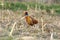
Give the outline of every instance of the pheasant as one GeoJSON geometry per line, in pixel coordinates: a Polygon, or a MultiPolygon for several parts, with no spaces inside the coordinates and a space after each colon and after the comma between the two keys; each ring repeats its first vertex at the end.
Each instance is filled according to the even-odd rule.
{"type": "Polygon", "coordinates": [[[25,14],[25,19],[28,25],[33,26],[33,25],[38,23],[38,20],[35,19],[28,15],[28,12],[25,12],[24,16],[25,14]]]}

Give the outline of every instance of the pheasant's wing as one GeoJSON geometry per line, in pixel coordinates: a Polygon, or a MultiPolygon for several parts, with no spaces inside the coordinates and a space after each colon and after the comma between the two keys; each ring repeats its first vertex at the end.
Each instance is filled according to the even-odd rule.
{"type": "Polygon", "coordinates": [[[37,20],[31,17],[33,24],[37,24],[39,22],[37,20]]]}

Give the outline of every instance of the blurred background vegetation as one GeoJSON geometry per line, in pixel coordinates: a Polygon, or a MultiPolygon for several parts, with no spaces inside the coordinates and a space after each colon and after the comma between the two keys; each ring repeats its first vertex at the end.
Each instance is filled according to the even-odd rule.
{"type": "Polygon", "coordinates": [[[35,9],[36,4],[37,5],[37,9],[41,8],[39,9],[44,10],[42,9],[48,10],[53,9],[58,13],[60,13],[60,0],[32,0],[34,1],[30,0],[0,0],[0,9],[5,10],[7,9],[15,11],[18,10],[27,10],[28,5],[30,7],[28,8],[35,9]]]}

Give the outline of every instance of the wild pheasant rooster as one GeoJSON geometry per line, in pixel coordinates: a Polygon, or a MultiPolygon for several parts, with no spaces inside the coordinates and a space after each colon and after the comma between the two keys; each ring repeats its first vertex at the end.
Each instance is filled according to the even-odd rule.
{"type": "Polygon", "coordinates": [[[29,26],[33,26],[33,25],[38,23],[38,21],[30,16],[29,17],[28,12],[25,12],[25,17],[27,24],[31,25],[29,26]]]}

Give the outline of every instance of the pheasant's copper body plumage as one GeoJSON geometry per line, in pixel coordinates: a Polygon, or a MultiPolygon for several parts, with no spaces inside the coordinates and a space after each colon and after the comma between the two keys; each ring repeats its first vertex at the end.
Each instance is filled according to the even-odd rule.
{"type": "Polygon", "coordinates": [[[32,26],[35,24],[39,23],[38,22],[37,20],[28,15],[28,12],[25,12],[25,17],[27,24],[31,25],[32,26]]]}

